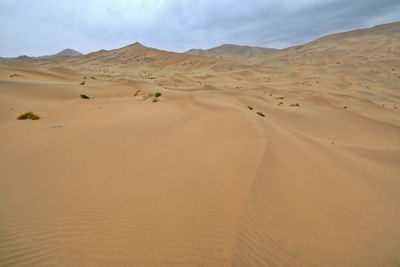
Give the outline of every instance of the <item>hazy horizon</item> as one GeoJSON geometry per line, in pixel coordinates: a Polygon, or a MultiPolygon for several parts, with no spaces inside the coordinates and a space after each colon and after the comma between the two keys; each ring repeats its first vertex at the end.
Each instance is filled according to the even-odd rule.
{"type": "Polygon", "coordinates": [[[138,0],[124,1],[120,0],[110,1],[57,1],[57,3],[50,1],[16,1],[5,0],[0,3],[0,23],[7,26],[0,29],[0,33],[5,41],[0,44],[0,57],[39,56],[55,54],[66,48],[70,48],[85,54],[102,49],[113,49],[125,46],[138,41],[147,46],[169,51],[180,52],[195,48],[206,49],[228,43],[233,44],[275,48],[283,48],[308,42],[324,35],[398,21],[400,13],[400,2],[392,0],[377,1],[349,2],[342,0],[323,1],[317,0],[305,0],[293,2],[288,0],[280,1],[255,1],[250,5],[245,2],[234,0],[202,1],[170,1],[156,0],[148,1],[138,0]]]}

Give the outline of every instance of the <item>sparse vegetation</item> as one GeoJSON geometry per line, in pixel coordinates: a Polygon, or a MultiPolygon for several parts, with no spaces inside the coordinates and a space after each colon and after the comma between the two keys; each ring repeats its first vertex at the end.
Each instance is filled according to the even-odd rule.
{"type": "Polygon", "coordinates": [[[155,98],[151,101],[154,102],[159,102],[159,99],[155,98]]]}
{"type": "Polygon", "coordinates": [[[142,91],[140,89],[136,91],[134,95],[135,96],[136,96],[142,91]]]}
{"type": "Polygon", "coordinates": [[[283,102],[279,102],[278,106],[279,105],[280,106],[284,104],[283,102]]]}
{"type": "Polygon", "coordinates": [[[253,110],[253,107],[249,106],[248,107],[249,110],[253,110]]]}
{"type": "Polygon", "coordinates": [[[285,98],[283,97],[275,97],[275,99],[279,100],[283,100],[285,98]]]}
{"type": "Polygon", "coordinates": [[[91,76],[91,79],[96,80],[97,78],[95,76],[91,76]]]}
{"type": "Polygon", "coordinates": [[[154,96],[154,94],[150,93],[146,96],[143,96],[143,99],[146,100],[149,98],[150,98],[154,96]]]}
{"type": "Polygon", "coordinates": [[[17,74],[13,74],[9,75],[9,77],[22,77],[25,75],[17,74]]]}
{"type": "Polygon", "coordinates": [[[162,94],[160,92],[156,92],[155,95],[155,97],[160,97],[162,94]]]}
{"type": "Polygon", "coordinates": [[[261,112],[256,112],[259,116],[264,117],[266,116],[261,112]]]}
{"type": "Polygon", "coordinates": [[[40,119],[40,117],[32,112],[28,112],[21,114],[16,118],[19,120],[25,120],[27,119],[36,120],[40,119]]]}
{"type": "Polygon", "coordinates": [[[84,94],[82,94],[79,96],[83,99],[90,99],[90,97],[84,94]]]}
{"type": "Polygon", "coordinates": [[[85,82],[84,81],[79,84],[81,85],[85,85],[85,82]]]}
{"type": "Polygon", "coordinates": [[[299,107],[301,105],[297,103],[293,104],[290,104],[290,106],[294,106],[299,107]]]}

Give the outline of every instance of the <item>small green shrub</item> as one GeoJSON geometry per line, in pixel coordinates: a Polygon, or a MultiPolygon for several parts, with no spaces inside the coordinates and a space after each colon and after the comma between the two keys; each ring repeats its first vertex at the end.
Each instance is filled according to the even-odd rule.
{"type": "Polygon", "coordinates": [[[90,97],[84,94],[82,94],[79,96],[83,99],[90,99],[90,97]]]}
{"type": "Polygon", "coordinates": [[[253,110],[253,107],[249,106],[248,107],[249,110],[253,110]]]}
{"type": "Polygon", "coordinates": [[[160,97],[162,94],[160,92],[156,92],[155,95],[155,97],[160,97]]]}
{"type": "Polygon", "coordinates": [[[85,82],[84,81],[79,84],[81,85],[85,85],[85,82]]]}
{"type": "Polygon", "coordinates": [[[32,112],[28,112],[21,114],[16,118],[19,120],[25,120],[27,119],[36,120],[40,119],[40,117],[32,112]]]}
{"type": "Polygon", "coordinates": [[[261,112],[257,112],[258,115],[264,117],[266,116],[261,112]]]}

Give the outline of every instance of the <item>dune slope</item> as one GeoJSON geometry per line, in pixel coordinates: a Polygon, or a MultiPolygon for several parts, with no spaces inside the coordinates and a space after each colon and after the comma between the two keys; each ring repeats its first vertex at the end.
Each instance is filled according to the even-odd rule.
{"type": "MultiPolygon", "coordinates": [[[[346,58],[346,64],[337,64],[336,50],[315,52],[333,61],[291,63],[292,56],[267,62],[247,63],[167,52],[145,47],[137,43],[120,49],[67,58],[40,59],[29,62],[0,62],[0,266],[341,266],[397,266],[400,262],[400,212],[400,112],[398,81],[398,24],[392,24],[383,35],[367,34],[370,40],[390,39],[391,55],[364,65],[351,57],[346,58]],[[39,120],[16,120],[19,113],[31,111],[41,116],[39,120]],[[79,98],[82,93],[91,99],[79,98]]],[[[355,49],[358,35],[346,34],[346,38],[354,38],[350,49],[355,49]]],[[[364,56],[371,58],[361,39],[359,46],[364,56]]],[[[339,50],[347,51],[344,44],[339,50]]]]}

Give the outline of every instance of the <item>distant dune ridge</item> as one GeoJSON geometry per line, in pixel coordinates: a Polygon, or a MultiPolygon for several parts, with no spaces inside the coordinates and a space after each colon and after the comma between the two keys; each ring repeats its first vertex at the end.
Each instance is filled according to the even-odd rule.
{"type": "MultiPolygon", "coordinates": [[[[322,63],[331,60],[356,62],[358,59],[377,58],[377,52],[389,53],[394,52],[399,45],[398,41],[400,37],[400,23],[397,22],[388,24],[380,25],[371,28],[355,30],[348,32],[334,34],[322,37],[318,39],[303,45],[295,46],[280,50],[272,54],[266,54],[255,57],[248,60],[249,63],[266,64],[279,64],[281,61],[284,65],[288,63],[315,64],[322,63]]],[[[384,55],[379,56],[383,59],[384,55]]]]}
{"type": "Polygon", "coordinates": [[[192,49],[185,52],[187,54],[202,56],[206,56],[218,58],[234,59],[243,58],[248,58],[257,56],[261,54],[269,54],[278,51],[278,49],[258,47],[244,46],[237,45],[231,44],[225,44],[214,48],[206,49],[192,49]]]}
{"type": "Polygon", "coordinates": [[[287,266],[398,266],[400,262],[400,90],[400,22],[326,36],[306,44],[279,50],[267,50],[227,45],[215,49],[178,53],[163,51],[135,43],[115,50],[103,50],[79,56],[70,50],[45,58],[7,60],[0,63],[0,266],[287,266]],[[39,116],[38,120],[17,120],[27,111],[39,116]]]}

